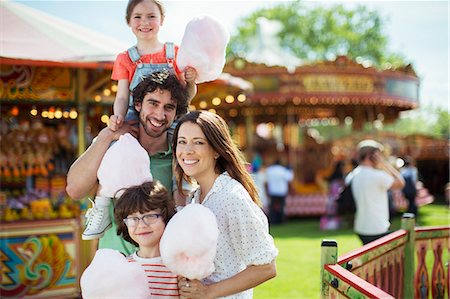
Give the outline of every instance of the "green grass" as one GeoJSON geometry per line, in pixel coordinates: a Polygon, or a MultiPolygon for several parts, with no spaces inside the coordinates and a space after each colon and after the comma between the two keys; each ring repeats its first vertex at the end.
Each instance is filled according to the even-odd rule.
{"type": "MultiPolygon", "coordinates": [[[[320,298],[320,247],[322,239],[333,239],[337,241],[338,245],[338,254],[339,256],[361,246],[361,243],[359,239],[350,228],[345,229],[322,231],[319,227],[319,219],[291,219],[284,225],[271,228],[271,233],[275,240],[275,244],[279,250],[279,255],[277,258],[277,277],[255,288],[254,295],[255,299],[320,298]]],[[[449,210],[447,206],[434,204],[425,206],[420,208],[419,220],[421,226],[444,225],[449,225],[449,210]]],[[[392,222],[391,229],[394,230],[400,228],[401,216],[395,216],[392,222]]]]}

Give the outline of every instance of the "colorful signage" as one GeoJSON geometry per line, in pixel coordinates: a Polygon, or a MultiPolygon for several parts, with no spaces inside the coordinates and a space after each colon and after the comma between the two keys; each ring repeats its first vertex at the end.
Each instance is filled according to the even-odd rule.
{"type": "Polygon", "coordinates": [[[74,101],[75,98],[73,85],[71,79],[71,72],[69,68],[34,67],[27,66],[3,65],[0,68],[0,100],[29,100],[52,101],[74,101]]]}
{"type": "Polygon", "coordinates": [[[78,223],[74,220],[57,220],[55,221],[44,221],[37,223],[33,222],[17,224],[4,224],[0,233],[0,250],[1,277],[0,298],[39,298],[55,296],[76,296],[78,292],[78,270],[76,262],[79,258],[79,236],[78,223]]]}

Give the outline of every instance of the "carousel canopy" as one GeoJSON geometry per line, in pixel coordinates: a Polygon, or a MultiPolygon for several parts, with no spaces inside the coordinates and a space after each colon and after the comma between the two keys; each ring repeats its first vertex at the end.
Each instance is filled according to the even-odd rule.
{"type": "Polygon", "coordinates": [[[2,21],[1,31],[0,50],[0,55],[2,63],[13,60],[38,61],[62,62],[67,64],[71,62],[84,63],[88,63],[106,61],[114,61],[116,54],[127,48],[126,44],[89,29],[34,9],[22,4],[15,2],[2,0],[0,7],[0,17],[2,21]]]}
{"type": "MultiPolygon", "coordinates": [[[[411,65],[404,66],[396,69],[380,70],[370,67],[366,67],[344,56],[339,56],[333,61],[322,61],[312,64],[299,66],[292,72],[288,72],[285,67],[253,63],[240,58],[235,59],[227,63],[224,70],[234,76],[238,76],[253,84],[253,92],[245,103],[239,103],[235,102],[231,105],[220,106],[216,111],[224,117],[233,115],[235,122],[245,123],[247,117],[252,116],[256,122],[271,122],[275,120],[282,122],[301,122],[313,119],[320,121],[335,123],[353,122],[353,127],[360,129],[365,122],[381,121],[385,123],[396,120],[400,112],[418,107],[420,81],[411,65]]],[[[214,106],[209,101],[207,107],[214,106]]]]}

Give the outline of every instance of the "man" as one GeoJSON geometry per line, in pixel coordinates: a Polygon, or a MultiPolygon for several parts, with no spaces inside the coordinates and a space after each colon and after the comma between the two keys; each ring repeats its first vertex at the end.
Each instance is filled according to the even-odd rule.
{"type": "Polygon", "coordinates": [[[269,208],[269,220],[270,224],[279,224],[283,223],[285,219],[284,210],[286,198],[288,194],[289,190],[289,184],[293,179],[294,176],[293,171],[281,165],[280,161],[278,159],[274,164],[268,167],[266,171],[267,189],[267,193],[271,200],[269,208]]]}
{"type": "Polygon", "coordinates": [[[418,181],[418,171],[414,164],[412,157],[407,156],[404,160],[404,166],[400,170],[400,172],[405,181],[405,185],[402,191],[404,196],[408,202],[408,207],[407,212],[414,214],[417,222],[418,215],[418,211],[417,206],[415,201],[417,194],[417,190],[416,185],[418,181]]]}
{"type": "Polygon", "coordinates": [[[346,184],[352,183],[351,187],[356,206],[356,211],[354,223],[354,231],[357,233],[363,244],[366,244],[384,236],[389,234],[389,214],[388,189],[401,189],[404,185],[404,180],[400,174],[382,155],[383,146],[374,140],[363,140],[358,145],[359,164],[346,178],[346,184]]]}
{"type": "MultiPolygon", "coordinates": [[[[186,91],[175,76],[165,71],[153,73],[143,80],[133,91],[135,109],[139,114],[139,123],[137,127],[135,122],[126,123],[116,132],[107,127],[101,130],[96,139],[86,151],[73,163],[68,173],[66,191],[71,198],[78,199],[82,198],[97,187],[97,171],[104,156],[111,143],[127,132],[135,136],[141,145],[148,153],[150,157],[151,172],[154,180],[159,180],[169,192],[173,192],[172,176],[172,154],[171,141],[168,135],[168,131],[175,119],[187,112],[188,100],[186,91]]],[[[111,229],[107,230],[99,243],[99,248],[110,248],[118,250],[126,254],[131,254],[134,249],[132,245],[117,237],[115,222],[111,229]]],[[[181,197],[175,192],[176,205],[184,205],[181,197]]],[[[112,204],[109,208],[109,215],[112,216],[113,211],[112,204]]],[[[102,223],[102,219],[96,219],[96,223],[102,223]]]]}

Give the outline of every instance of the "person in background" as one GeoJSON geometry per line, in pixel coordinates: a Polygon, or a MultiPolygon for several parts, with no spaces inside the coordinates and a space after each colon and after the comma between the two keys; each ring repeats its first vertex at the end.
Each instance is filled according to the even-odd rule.
{"type": "Polygon", "coordinates": [[[268,231],[268,223],[267,218],[261,209],[256,188],[249,174],[245,168],[245,162],[241,154],[231,137],[228,126],[220,116],[207,111],[193,111],[181,118],[175,130],[173,148],[176,160],[175,169],[178,185],[181,186],[183,179],[189,180],[195,179],[199,186],[192,196],[192,203],[198,203],[210,209],[216,215],[219,232],[216,256],[214,260],[215,271],[209,276],[201,281],[195,280],[179,279],[179,285],[182,298],[202,299],[213,298],[252,298],[254,287],[276,276],[275,259],[278,253],[273,240],[268,231]]]}
{"type": "Polygon", "coordinates": [[[413,158],[408,156],[404,158],[404,166],[400,170],[400,172],[405,181],[405,185],[402,190],[404,196],[408,202],[408,207],[407,212],[415,215],[417,222],[418,213],[418,209],[416,203],[417,190],[416,186],[418,179],[418,171],[414,164],[413,158]]]}
{"type": "Polygon", "coordinates": [[[269,220],[270,224],[282,224],[285,220],[285,215],[284,210],[285,206],[286,198],[289,192],[289,183],[293,180],[294,174],[292,170],[282,166],[280,161],[276,160],[274,164],[268,167],[266,171],[267,187],[267,193],[270,198],[269,215],[269,220]]]}
{"type": "Polygon", "coordinates": [[[329,187],[329,193],[328,195],[331,202],[331,207],[329,207],[328,211],[330,215],[335,215],[336,213],[336,207],[335,202],[340,192],[344,185],[344,181],[345,177],[344,172],[344,161],[337,161],[334,168],[333,172],[327,179],[329,187]]]}
{"type": "Polygon", "coordinates": [[[373,140],[363,140],[358,145],[359,164],[352,172],[348,174],[345,180],[347,185],[351,181],[351,185],[356,207],[356,211],[354,223],[354,230],[364,245],[388,234],[390,225],[389,216],[388,189],[402,189],[405,183],[402,176],[382,155],[383,146],[379,143],[373,140]]]}
{"type": "Polygon", "coordinates": [[[266,193],[266,187],[267,181],[266,172],[266,168],[262,163],[257,167],[253,167],[253,170],[252,177],[254,180],[260,200],[262,205],[263,211],[267,214],[269,210],[269,205],[270,201],[266,193]]]}
{"type": "Polygon", "coordinates": [[[445,191],[444,189],[445,195],[445,199],[449,208],[450,208],[450,182],[448,182],[445,186],[445,191]]]}
{"type": "Polygon", "coordinates": [[[321,216],[321,229],[337,229],[339,226],[339,222],[337,210],[337,205],[336,201],[340,193],[344,186],[344,177],[345,179],[344,170],[344,161],[340,160],[336,162],[336,163],[332,173],[327,179],[328,183],[328,195],[327,208],[326,215],[321,216]]]}

